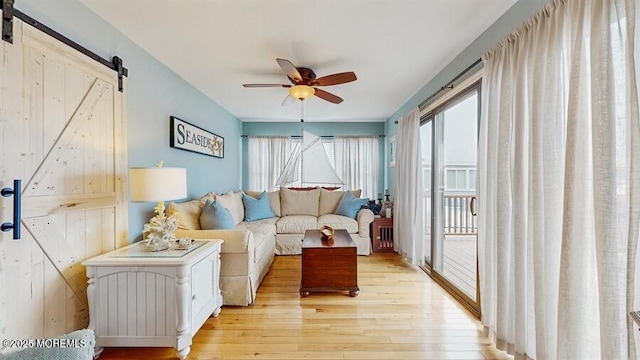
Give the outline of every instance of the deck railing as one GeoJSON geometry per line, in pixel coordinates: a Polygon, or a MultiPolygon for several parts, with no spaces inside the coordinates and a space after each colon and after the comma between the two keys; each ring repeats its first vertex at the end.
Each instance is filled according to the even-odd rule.
{"type": "Polygon", "coordinates": [[[450,234],[473,234],[477,233],[476,217],[471,214],[470,205],[473,195],[444,195],[444,227],[445,235],[450,234]]]}
{"type": "MultiPolygon", "coordinates": [[[[445,235],[462,234],[477,234],[477,222],[476,217],[471,214],[470,205],[472,199],[475,195],[445,194],[443,203],[444,209],[444,229],[445,235]]],[[[431,211],[431,198],[426,191],[423,199],[425,219],[429,222],[431,211]]],[[[425,224],[425,233],[431,233],[428,230],[431,224],[425,224]]]]}

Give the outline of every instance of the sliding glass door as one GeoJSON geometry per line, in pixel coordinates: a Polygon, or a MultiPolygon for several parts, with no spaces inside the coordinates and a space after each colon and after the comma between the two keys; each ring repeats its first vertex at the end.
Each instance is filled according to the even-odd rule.
{"type": "Polygon", "coordinates": [[[424,175],[425,245],[428,249],[426,260],[430,266],[432,276],[460,299],[478,312],[477,261],[477,231],[475,211],[476,186],[477,143],[479,119],[480,87],[478,83],[436,108],[424,119],[421,129],[421,137],[424,175]]]}

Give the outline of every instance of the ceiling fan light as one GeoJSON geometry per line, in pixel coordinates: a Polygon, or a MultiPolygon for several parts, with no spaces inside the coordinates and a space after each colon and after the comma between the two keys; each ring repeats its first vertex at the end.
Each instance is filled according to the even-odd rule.
{"type": "Polygon", "coordinates": [[[303,101],[314,95],[315,91],[313,87],[305,85],[296,85],[289,88],[289,92],[291,96],[299,100],[303,101]]]}

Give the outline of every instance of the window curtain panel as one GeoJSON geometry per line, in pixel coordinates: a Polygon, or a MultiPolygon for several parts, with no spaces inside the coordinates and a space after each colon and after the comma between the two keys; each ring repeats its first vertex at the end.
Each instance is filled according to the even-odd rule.
{"type": "Polygon", "coordinates": [[[394,190],[394,226],[393,230],[394,242],[394,250],[407,259],[411,264],[420,266],[425,264],[425,251],[423,221],[423,198],[422,161],[420,139],[420,121],[419,110],[416,108],[399,120],[398,131],[396,138],[396,155],[394,177],[395,181],[394,190]]]}
{"type": "Polygon", "coordinates": [[[291,137],[260,137],[250,136],[248,139],[248,160],[249,164],[248,175],[248,183],[249,189],[259,191],[271,191],[275,189],[275,184],[292,152],[291,141],[291,137]]]}
{"type": "Polygon", "coordinates": [[[345,184],[345,188],[351,190],[362,189],[362,198],[376,199],[378,191],[379,157],[379,137],[334,137],[334,147],[336,171],[345,184]]]}
{"type": "Polygon", "coordinates": [[[518,359],[635,359],[634,328],[628,314],[634,307],[634,277],[640,206],[640,132],[633,51],[635,13],[633,0],[557,0],[550,3],[484,56],[483,100],[479,147],[479,259],[482,323],[499,348],[506,350],[518,359]]]}

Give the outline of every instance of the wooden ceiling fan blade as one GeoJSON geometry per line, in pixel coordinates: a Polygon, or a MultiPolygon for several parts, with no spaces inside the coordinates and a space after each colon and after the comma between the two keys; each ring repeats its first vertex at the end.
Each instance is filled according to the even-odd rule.
{"type": "Polygon", "coordinates": [[[298,82],[302,81],[302,77],[297,69],[290,61],[285,59],[277,58],[276,60],[279,65],[286,74],[291,78],[298,82]]]}
{"type": "Polygon", "coordinates": [[[296,99],[290,95],[287,95],[284,99],[282,103],[281,102],[281,106],[288,106],[292,104],[296,101],[296,99]]]}
{"type": "Polygon", "coordinates": [[[267,87],[282,87],[287,88],[291,87],[291,85],[281,84],[244,84],[241,86],[248,88],[267,87]]]}
{"type": "Polygon", "coordinates": [[[315,96],[332,103],[337,104],[341,103],[343,100],[342,98],[338,96],[328,92],[321,89],[315,88],[315,96]]]}
{"type": "Polygon", "coordinates": [[[338,73],[321,77],[316,79],[311,83],[315,86],[326,86],[342,84],[350,82],[357,80],[357,78],[354,72],[345,72],[341,73],[338,73]]]}

